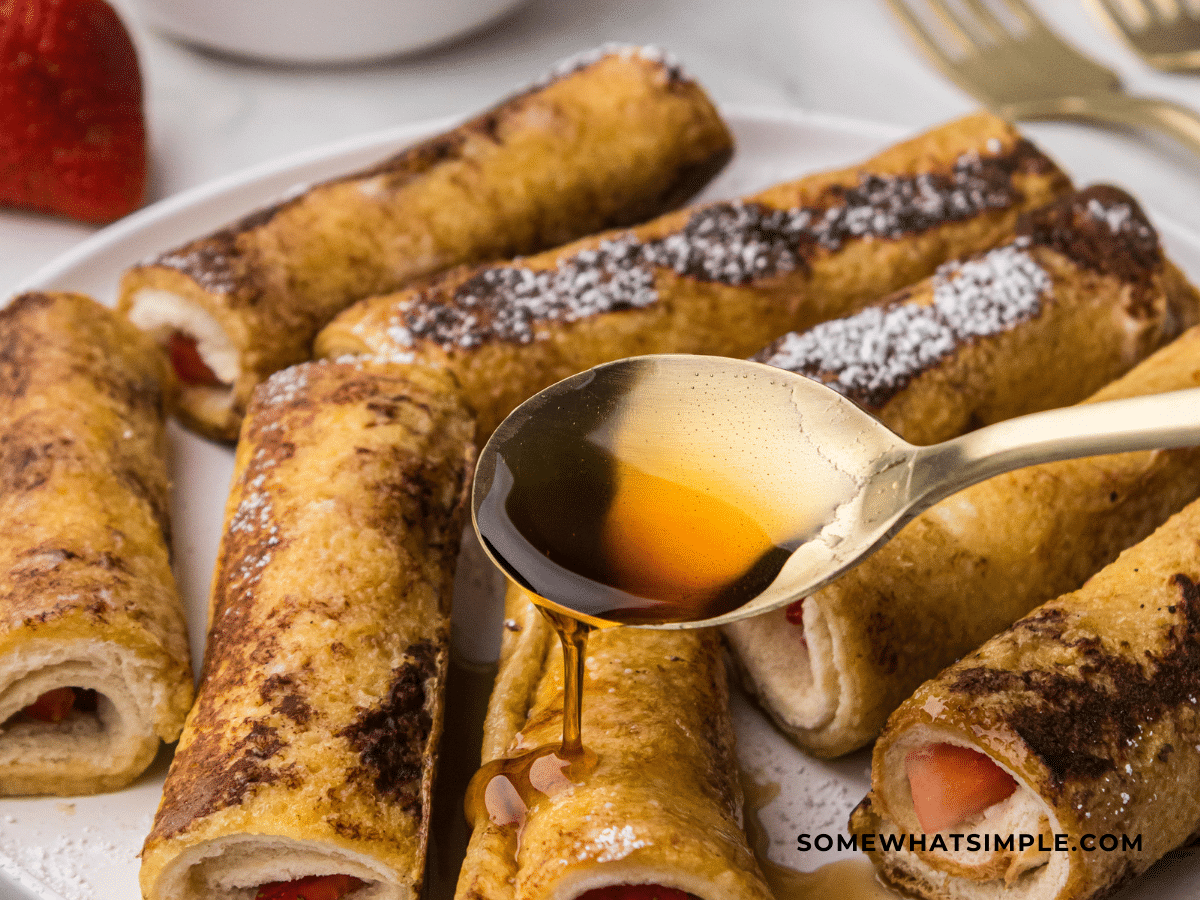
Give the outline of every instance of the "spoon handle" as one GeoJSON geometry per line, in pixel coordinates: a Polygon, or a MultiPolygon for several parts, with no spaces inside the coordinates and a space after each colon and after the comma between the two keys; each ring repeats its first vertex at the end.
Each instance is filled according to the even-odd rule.
{"type": "Polygon", "coordinates": [[[1036,464],[1093,455],[1200,445],[1200,387],[1153,395],[1081,405],[1028,415],[988,426],[952,440],[915,450],[908,492],[913,514],[966,487],[999,474],[1036,464]]]}

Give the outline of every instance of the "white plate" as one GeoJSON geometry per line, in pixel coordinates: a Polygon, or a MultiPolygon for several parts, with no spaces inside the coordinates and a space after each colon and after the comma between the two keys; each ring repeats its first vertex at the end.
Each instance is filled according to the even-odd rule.
{"type": "MultiPolygon", "coordinates": [[[[157,203],[91,236],[17,289],[76,290],[112,304],[120,274],[133,262],[202,234],[311,182],[362,167],[415,140],[443,130],[452,122],[446,121],[396,129],[328,147],[243,173],[157,203]]],[[[0,800],[0,869],[33,899],[52,900],[137,900],[138,853],[158,802],[169,756],[165,750],[148,772],[127,790],[97,797],[0,800]]],[[[849,851],[799,854],[794,847],[798,832],[842,834],[849,811],[867,790],[869,757],[865,751],[831,763],[810,759],[789,745],[740,695],[733,706],[742,766],[755,781],[780,784],[780,793],[760,814],[772,839],[771,858],[795,869],[810,870],[850,855],[849,851]]],[[[739,145],[733,164],[704,192],[704,199],[732,198],[808,172],[852,164],[896,139],[899,132],[889,127],[797,113],[738,110],[727,113],[739,145]]],[[[187,605],[195,661],[201,659],[208,586],[220,534],[223,505],[232,468],[232,452],[172,426],[174,546],[176,574],[187,605]]],[[[1121,894],[1122,900],[1200,896],[1200,855],[1184,851],[1121,894]]],[[[1156,220],[1172,258],[1195,280],[1200,280],[1200,240],[1175,224],[1156,220]]],[[[457,650],[477,659],[491,651],[494,641],[456,630],[457,650]]],[[[54,236],[68,245],[71,232],[54,236]]]]}

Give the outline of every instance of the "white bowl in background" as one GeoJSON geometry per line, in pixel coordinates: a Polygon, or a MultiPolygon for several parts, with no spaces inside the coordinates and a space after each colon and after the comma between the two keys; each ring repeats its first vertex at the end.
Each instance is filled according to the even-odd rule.
{"type": "Polygon", "coordinates": [[[229,54],[272,62],[329,64],[367,61],[426,49],[454,39],[503,16],[526,0],[129,0],[133,8],[147,25],[188,43],[229,54]]]}

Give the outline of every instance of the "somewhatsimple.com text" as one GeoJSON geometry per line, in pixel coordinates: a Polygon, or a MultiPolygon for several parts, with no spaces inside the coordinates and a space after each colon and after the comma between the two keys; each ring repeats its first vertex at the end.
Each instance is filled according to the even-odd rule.
{"type": "Polygon", "coordinates": [[[797,850],[801,852],[844,850],[868,852],[881,851],[902,851],[987,852],[1010,851],[1019,852],[1032,849],[1039,851],[1126,852],[1141,850],[1142,835],[1085,834],[1076,842],[1066,833],[1011,834],[939,833],[933,835],[919,834],[872,834],[854,835],[819,833],[800,833],[797,838],[797,850]]]}

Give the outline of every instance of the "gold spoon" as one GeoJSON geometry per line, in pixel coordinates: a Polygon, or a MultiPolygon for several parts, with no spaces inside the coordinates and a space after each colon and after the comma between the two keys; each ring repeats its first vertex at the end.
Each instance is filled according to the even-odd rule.
{"type": "Polygon", "coordinates": [[[510,579],[581,621],[600,626],[621,623],[663,628],[711,626],[753,616],[811,594],[869,556],[918,513],[965,487],[1013,469],[1067,458],[1200,444],[1200,388],[1043,412],[984,427],[956,439],[925,447],[910,445],[838,392],[806,377],[754,362],[710,356],[660,355],[629,358],[599,366],[554,384],[517,408],[492,435],[480,455],[473,487],[473,520],[485,550],[510,579]],[[637,587],[642,567],[622,561],[621,555],[651,557],[654,566],[679,579],[712,570],[713,590],[691,589],[686,603],[637,587]],[[644,499],[645,514],[614,530],[612,517],[625,514],[627,496],[644,499]],[[742,561],[733,576],[721,556],[742,561]],[[693,542],[705,549],[687,556],[693,542]]]}

